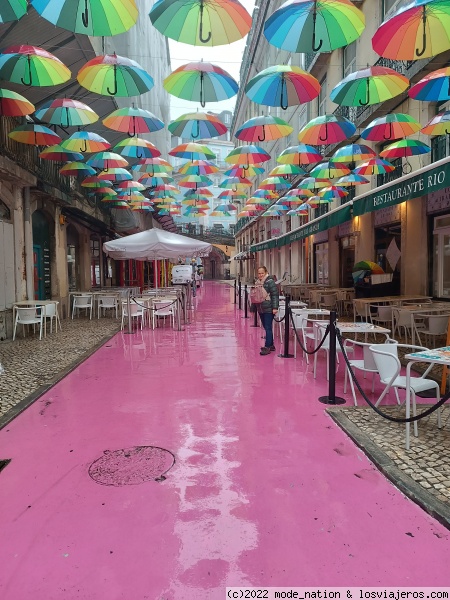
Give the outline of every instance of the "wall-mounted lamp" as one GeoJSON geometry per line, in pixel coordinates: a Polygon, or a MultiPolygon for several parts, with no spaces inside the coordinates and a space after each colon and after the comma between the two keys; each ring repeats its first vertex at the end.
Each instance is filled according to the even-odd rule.
{"type": "Polygon", "coordinates": [[[65,215],[62,215],[62,213],[59,217],[59,222],[61,226],[65,225],[66,223],[66,219],[65,215]]]}

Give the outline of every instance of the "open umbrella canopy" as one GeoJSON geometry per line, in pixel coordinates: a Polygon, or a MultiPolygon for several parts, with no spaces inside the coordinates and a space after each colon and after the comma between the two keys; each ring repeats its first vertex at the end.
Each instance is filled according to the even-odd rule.
{"type": "Polygon", "coordinates": [[[26,14],[28,6],[27,5],[27,0],[3,0],[0,6],[0,24],[2,23],[14,21],[18,20],[26,14]]]}
{"type": "Polygon", "coordinates": [[[326,178],[331,179],[342,176],[350,174],[350,169],[341,163],[335,163],[331,161],[320,163],[320,164],[316,166],[310,171],[310,175],[315,178],[326,178]]]}
{"type": "Polygon", "coordinates": [[[137,96],[149,91],[154,85],[153,78],[135,61],[125,57],[119,56],[115,54],[109,55],[100,55],[88,61],[78,72],[77,79],[81,86],[95,93],[102,95],[111,96],[126,97],[137,96]]]}
{"type": "Polygon", "coordinates": [[[306,171],[300,167],[296,165],[290,164],[282,164],[273,168],[269,173],[269,177],[277,176],[281,176],[286,178],[293,175],[305,175],[306,171]]]}
{"type": "Polygon", "coordinates": [[[388,161],[382,158],[373,158],[358,165],[353,171],[355,174],[365,176],[370,176],[388,173],[394,171],[395,167],[388,161]]]}
{"type": "Polygon", "coordinates": [[[121,156],[116,153],[111,152],[107,151],[103,151],[97,153],[90,158],[86,162],[89,166],[101,169],[105,169],[120,167],[124,167],[128,166],[128,161],[121,156]]]}
{"type": "Polygon", "coordinates": [[[100,152],[109,149],[111,145],[106,139],[94,133],[86,131],[77,131],[68,138],[62,141],[61,145],[68,150],[85,153],[100,152]]]}
{"type": "Polygon", "coordinates": [[[31,145],[44,146],[50,146],[61,142],[61,138],[49,128],[41,125],[33,124],[27,124],[16,127],[7,136],[18,142],[31,145]]]}
{"type": "Polygon", "coordinates": [[[113,184],[112,181],[101,179],[96,175],[92,175],[85,178],[81,183],[81,187],[94,188],[99,188],[108,187],[112,188],[113,184]]]}
{"type": "Polygon", "coordinates": [[[365,106],[380,103],[390,99],[404,92],[409,87],[409,81],[406,77],[387,67],[376,66],[372,66],[351,73],[341,81],[338,85],[334,87],[330,94],[331,100],[340,105],[345,106],[365,106]]]}
{"type": "Polygon", "coordinates": [[[249,81],[244,89],[246,94],[254,103],[270,106],[278,106],[285,110],[290,106],[306,103],[318,97],[321,88],[320,84],[316,78],[299,67],[284,65],[276,65],[263,70],[249,81]]]}
{"type": "Polygon", "coordinates": [[[338,149],[333,155],[331,160],[335,163],[338,162],[346,163],[357,162],[367,160],[376,156],[376,152],[367,145],[357,144],[349,144],[338,149]]]}
{"type": "Polygon", "coordinates": [[[238,88],[238,84],[225,70],[218,66],[213,64],[201,61],[202,62],[192,62],[178,68],[164,79],[163,85],[167,92],[177,97],[190,101],[198,101],[203,108],[207,102],[216,102],[228,99],[237,94],[238,88]]]}
{"type": "Polygon", "coordinates": [[[126,138],[114,146],[114,150],[122,156],[139,159],[148,158],[154,158],[159,157],[161,153],[154,144],[144,139],[137,137],[133,137],[131,138],[126,138]]]}
{"type": "Polygon", "coordinates": [[[154,132],[163,128],[164,124],[161,120],[148,110],[132,106],[118,109],[114,111],[103,120],[103,124],[110,129],[126,133],[131,137],[137,134],[154,132]]]}
{"type": "Polygon", "coordinates": [[[203,188],[204,187],[194,190],[192,189],[185,192],[184,195],[187,198],[199,196],[205,196],[206,198],[214,196],[213,192],[212,192],[205,187],[203,188]]]}
{"type": "Polygon", "coordinates": [[[26,45],[4,47],[0,52],[0,78],[15,83],[21,84],[27,86],[38,86],[40,87],[58,85],[67,82],[71,77],[71,72],[57,57],[43,49],[38,47],[26,45]]]}
{"type": "Polygon", "coordinates": [[[318,192],[318,196],[322,199],[331,200],[339,199],[343,198],[348,195],[348,192],[344,189],[338,186],[332,186],[323,188],[318,192]]]}
{"type": "Polygon", "coordinates": [[[340,178],[336,181],[336,185],[342,187],[354,187],[358,185],[363,185],[371,182],[361,175],[358,175],[354,173],[349,174],[340,178]]]}
{"type": "Polygon", "coordinates": [[[431,152],[431,148],[427,145],[419,141],[407,139],[409,140],[401,140],[387,146],[379,155],[383,158],[393,159],[397,158],[425,154],[431,152]]]}
{"type": "Polygon", "coordinates": [[[168,126],[169,131],[175,136],[183,138],[201,139],[217,137],[225,134],[228,130],[227,128],[217,116],[206,113],[198,112],[185,114],[172,121],[168,126]]]}
{"type": "Polygon", "coordinates": [[[28,115],[35,111],[35,106],[20,94],[6,89],[0,89],[0,116],[12,116],[16,117],[28,115]]]}
{"type": "Polygon", "coordinates": [[[217,46],[231,43],[241,39],[249,32],[252,23],[251,16],[238,0],[158,0],[152,8],[149,14],[152,24],[165,36],[180,42],[196,46],[217,46]]]}
{"type": "Polygon", "coordinates": [[[145,189],[145,186],[141,183],[137,181],[131,180],[126,180],[128,181],[124,181],[117,183],[115,187],[117,191],[122,190],[122,191],[129,190],[136,191],[140,191],[145,189]]]}
{"type": "Polygon", "coordinates": [[[81,153],[69,151],[60,145],[56,144],[48,147],[39,153],[39,158],[46,160],[52,160],[58,162],[75,161],[79,161],[83,160],[83,156],[81,153]]]}
{"type": "Polygon", "coordinates": [[[113,36],[127,31],[136,23],[138,16],[138,10],[134,0],[31,0],[32,7],[45,19],[57,26],[70,31],[91,36],[113,36]]]}
{"type": "Polygon", "coordinates": [[[189,161],[180,167],[178,171],[180,174],[187,175],[209,175],[218,172],[219,168],[213,162],[205,160],[195,160],[193,161],[189,161]]]}
{"type": "Polygon", "coordinates": [[[281,191],[286,189],[290,187],[291,183],[282,177],[278,176],[270,177],[265,179],[259,184],[259,188],[277,192],[277,191],[281,191]]]}
{"type": "Polygon", "coordinates": [[[173,183],[174,179],[166,173],[160,173],[153,176],[149,176],[145,174],[139,177],[139,182],[146,187],[150,188],[154,188],[161,185],[173,183]]]}
{"type": "Polygon", "coordinates": [[[275,140],[286,136],[293,132],[293,128],[287,122],[280,118],[269,115],[263,115],[247,120],[236,132],[234,137],[247,142],[259,142],[275,140]]]}
{"type": "Polygon", "coordinates": [[[376,263],[372,261],[358,261],[354,266],[352,270],[353,272],[358,271],[369,271],[374,274],[383,274],[384,270],[376,263]]]}
{"type": "Polygon", "coordinates": [[[252,187],[252,183],[249,179],[242,177],[227,177],[219,184],[219,188],[230,189],[244,189],[252,187]]]}
{"type": "Polygon", "coordinates": [[[315,118],[308,122],[301,130],[298,135],[298,140],[303,143],[315,145],[322,145],[335,144],[345,140],[352,136],[356,131],[356,126],[343,116],[332,115],[322,115],[315,118]]]}
{"type": "Polygon", "coordinates": [[[373,49],[381,56],[396,60],[416,60],[420,58],[428,58],[446,51],[450,49],[450,3],[446,0],[412,0],[400,8],[394,15],[383,22],[376,32],[372,39],[373,49]]]}
{"type": "Polygon", "coordinates": [[[83,162],[76,161],[72,161],[63,166],[59,171],[61,175],[66,176],[86,177],[91,175],[95,175],[96,172],[95,169],[87,165],[83,162]]]}
{"type": "Polygon", "coordinates": [[[231,168],[226,170],[224,173],[227,176],[250,177],[253,177],[260,174],[264,173],[264,168],[255,165],[235,164],[231,168]]]}
{"type": "Polygon", "coordinates": [[[91,124],[97,121],[99,117],[89,106],[81,102],[67,98],[60,98],[45,102],[35,113],[36,117],[40,120],[55,125],[59,125],[64,128],[77,126],[80,127],[91,124]]]}
{"type": "Polygon", "coordinates": [[[182,178],[177,182],[180,187],[196,189],[199,187],[207,187],[213,185],[213,181],[205,175],[189,175],[182,178]]]}
{"type": "Polygon", "coordinates": [[[450,67],[444,67],[428,74],[409,89],[408,93],[410,97],[417,100],[426,101],[443,102],[450,99],[450,67]]]}
{"type": "Polygon", "coordinates": [[[444,111],[433,117],[421,130],[424,134],[432,136],[445,135],[450,134],[450,111],[444,111]]]}
{"type": "Polygon", "coordinates": [[[215,159],[216,155],[212,152],[208,146],[192,142],[179,145],[175,147],[171,150],[169,152],[170,155],[175,157],[182,158],[190,160],[202,160],[215,159]]]}
{"type": "Polygon", "coordinates": [[[313,146],[301,143],[296,146],[292,146],[285,149],[281,153],[277,158],[277,162],[284,164],[291,164],[299,166],[304,165],[308,165],[319,162],[324,158],[322,156],[313,146]]]}
{"type": "Polygon", "coordinates": [[[264,34],[270,44],[289,52],[300,52],[304,53],[321,52],[330,52],[335,49],[348,45],[357,39],[365,28],[365,18],[363,13],[348,0],[288,0],[267,19],[264,28],[264,34]]]}
{"type": "Polygon", "coordinates": [[[362,131],[361,135],[364,139],[372,141],[383,141],[403,138],[418,132],[422,125],[414,118],[407,114],[401,113],[392,113],[375,119],[362,131]]]}
{"type": "Polygon", "coordinates": [[[228,153],[228,155],[224,158],[227,163],[243,165],[253,165],[268,161],[271,157],[267,152],[258,146],[254,145],[243,145],[237,147],[228,153]]]}
{"type": "Polygon", "coordinates": [[[130,172],[124,168],[118,167],[107,167],[97,175],[99,179],[103,179],[107,181],[111,181],[116,182],[133,179],[133,178],[130,172]]]}
{"type": "Polygon", "coordinates": [[[329,178],[325,178],[307,177],[301,181],[301,189],[312,190],[316,190],[333,185],[329,178]]]}

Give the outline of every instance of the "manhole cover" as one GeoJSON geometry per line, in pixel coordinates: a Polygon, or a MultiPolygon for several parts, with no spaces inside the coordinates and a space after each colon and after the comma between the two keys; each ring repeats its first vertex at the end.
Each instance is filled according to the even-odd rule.
{"type": "Polygon", "coordinates": [[[0,459],[0,473],[11,461],[11,459],[0,459]]]}
{"type": "Polygon", "coordinates": [[[102,456],[93,462],[89,468],[89,475],[96,482],[103,485],[115,486],[136,485],[152,480],[160,482],[166,479],[165,475],[175,463],[175,456],[169,450],[152,446],[138,446],[126,449],[114,450],[105,450],[102,456]]]}

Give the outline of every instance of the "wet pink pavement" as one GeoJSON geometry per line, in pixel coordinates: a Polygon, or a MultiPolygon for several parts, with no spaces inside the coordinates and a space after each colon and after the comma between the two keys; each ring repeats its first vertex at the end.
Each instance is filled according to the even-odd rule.
{"type": "MultiPolygon", "coordinates": [[[[328,416],[318,397],[327,394],[324,358],[320,359],[319,377],[316,381],[303,359],[282,359],[275,353],[260,357],[261,333],[230,301],[230,287],[208,281],[198,295],[191,323],[181,332],[166,326],[133,334],[119,333],[0,432],[0,457],[13,459],[0,474],[0,596],[1,600],[223,600],[227,586],[448,586],[449,532],[388,482],[328,416]],[[158,450],[154,464],[141,447],[164,448],[174,454],[175,462],[163,481],[155,481],[155,463],[161,474],[172,464],[172,455],[158,450]],[[116,461],[102,473],[108,486],[92,479],[96,460],[114,456],[116,461]],[[151,479],[143,482],[147,457],[151,479]]],[[[342,370],[336,380],[342,386],[342,370]]]]}

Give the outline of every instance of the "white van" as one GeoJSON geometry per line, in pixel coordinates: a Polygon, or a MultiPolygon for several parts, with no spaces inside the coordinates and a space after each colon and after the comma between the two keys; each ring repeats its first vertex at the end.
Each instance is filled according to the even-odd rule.
{"type": "Polygon", "coordinates": [[[192,282],[193,276],[193,271],[192,266],[188,265],[177,265],[172,268],[172,284],[187,284],[192,282]]]}

